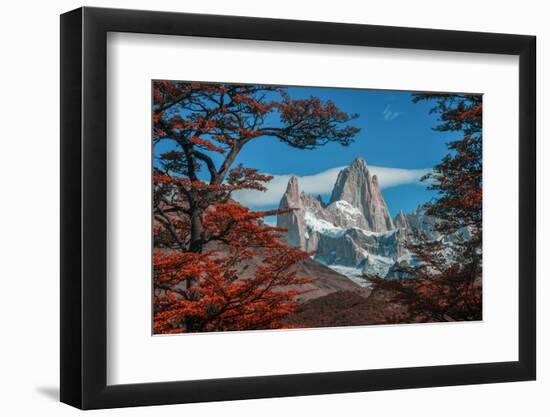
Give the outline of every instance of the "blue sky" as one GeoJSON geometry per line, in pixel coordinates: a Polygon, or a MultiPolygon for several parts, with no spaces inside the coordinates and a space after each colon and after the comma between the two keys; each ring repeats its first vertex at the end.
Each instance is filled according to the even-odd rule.
{"type": "MultiPolygon", "coordinates": [[[[335,144],[329,144],[314,150],[300,150],[292,148],[274,139],[264,139],[249,143],[240,153],[237,163],[258,168],[263,172],[279,175],[311,176],[334,168],[348,165],[358,156],[363,157],[369,166],[413,170],[421,174],[422,170],[429,169],[439,162],[443,156],[447,154],[446,142],[455,139],[455,134],[434,131],[433,127],[437,124],[437,115],[428,113],[433,103],[426,102],[412,103],[412,93],[396,91],[298,87],[289,87],[288,91],[292,97],[297,98],[313,95],[325,100],[332,100],[344,111],[359,114],[359,118],[352,122],[361,129],[353,144],[347,147],[335,144]]],[[[420,204],[429,200],[434,193],[427,190],[425,184],[417,181],[405,180],[401,185],[386,186],[382,183],[384,197],[393,216],[401,210],[411,212],[420,204]]],[[[277,205],[260,205],[248,204],[254,209],[273,208],[277,205]]],[[[322,193],[323,197],[328,201],[329,193],[322,193]]],[[[255,199],[249,199],[250,204],[255,199]]]]}
{"type": "MultiPolygon", "coordinates": [[[[359,114],[359,118],[351,122],[362,129],[349,147],[331,143],[313,150],[301,150],[293,148],[273,138],[260,138],[247,144],[236,159],[235,165],[239,163],[276,176],[268,193],[259,196],[256,191],[239,193],[236,198],[253,209],[269,209],[276,208],[290,175],[297,175],[307,192],[318,193],[327,201],[336,176],[339,169],[350,164],[358,156],[363,157],[373,172],[379,174],[383,195],[393,217],[401,210],[411,212],[419,205],[429,200],[434,195],[417,179],[427,172],[447,154],[446,142],[455,139],[457,134],[437,132],[432,129],[437,123],[437,116],[428,112],[434,103],[426,102],[413,103],[411,92],[378,90],[302,87],[288,87],[287,92],[294,98],[316,96],[324,100],[332,100],[343,111],[359,114]]],[[[165,149],[156,149],[155,153],[161,152],[165,149]]]]}

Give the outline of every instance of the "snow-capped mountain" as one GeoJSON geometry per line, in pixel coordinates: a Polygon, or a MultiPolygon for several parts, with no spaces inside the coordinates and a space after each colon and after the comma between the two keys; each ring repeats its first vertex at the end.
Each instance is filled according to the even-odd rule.
{"type": "Polygon", "coordinates": [[[365,161],[361,158],[356,158],[350,166],[339,172],[329,203],[325,205],[320,197],[316,197],[300,192],[298,179],[291,176],[286,190],[280,202],[279,209],[295,209],[277,216],[277,226],[288,229],[286,236],[288,243],[309,252],[315,252],[314,258],[359,283],[364,283],[363,273],[391,277],[392,267],[402,262],[412,262],[411,256],[405,247],[407,237],[413,229],[434,236],[434,220],[424,214],[422,208],[411,214],[400,213],[392,219],[379,187],[376,175],[371,175],[365,161]]]}
{"type": "Polygon", "coordinates": [[[375,232],[384,232],[394,229],[393,222],[386,204],[381,193],[376,174],[371,176],[366,163],[363,158],[356,158],[350,166],[344,169],[339,173],[331,195],[330,203],[348,203],[353,208],[355,208],[362,213],[367,225],[367,230],[375,232]]]}

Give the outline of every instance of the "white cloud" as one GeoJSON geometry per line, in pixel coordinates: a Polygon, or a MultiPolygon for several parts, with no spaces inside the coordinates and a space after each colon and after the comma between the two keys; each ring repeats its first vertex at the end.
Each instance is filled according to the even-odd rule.
{"type": "MultiPolygon", "coordinates": [[[[286,189],[289,180],[292,174],[286,174],[284,175],[273,175],[273,180],[266,184],[268,190],[264,192],[253,190],[241,190],[233,193],[233,198],[244,205],[257,207],[278,205],[282,196],[286,189]]],[[[405,184],[410,184],[419,183],[421,177],[431,171],[431,169],[406,169],[389,167],[369,166],[369,170],[373,175],[377,175],[378,181],[382,189],[405,184]]],[[[346,166],[342,166],[327,170],[314,175],[304,176],[297,176],[300,190],[312,195],[325,194],[331,193],[338,174],[346,166]]]]}
{"type": "Polygon", "coordinates": [[[387,105],[383,112],[383,114],[384,120],[388,121],[392,121],[399,116],[405,113],[402,112],[392,111],[390,105],[387,105]]]}

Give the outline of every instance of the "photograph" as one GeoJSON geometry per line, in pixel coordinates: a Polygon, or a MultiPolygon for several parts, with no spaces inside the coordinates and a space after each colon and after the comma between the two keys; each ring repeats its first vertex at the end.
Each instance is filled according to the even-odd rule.
{"type": "Polygon", "coordinates": [[[191,81],[152,80],[152,144],[153,334],[162,334],[476,321],[482,319],[482,93],[430,92],[191,81]]]}
{"type": "Polygon", "coordinates": [[[135,417],[328,417],[403,416],[408,417],[549,416],[550,362],[543,357],[550,345],[550,279],[550,263],[545,262],[550,245],[550,162],[550,124],[540,109],[550,109],[550,82],[542,82],[550,69],[550,23],[542,1],[494,3],[464,0],[450,7],[436,0],[376,2],[208,0],[198,2],[129,0],[33,1],[4,3],[2,25],[3,89],[0,116],[4,116],[2,235],[2,393],[0,416],[82,416],[83,410],[93,410],[92,417],[130,416],[135,417]]]}

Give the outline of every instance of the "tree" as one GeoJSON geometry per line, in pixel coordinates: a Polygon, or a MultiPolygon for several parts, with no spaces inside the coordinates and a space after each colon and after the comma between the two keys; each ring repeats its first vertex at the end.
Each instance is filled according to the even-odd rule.
{"type": "Polygon", "coordinates": [[[293,265],[308,255],[283,243],[282,234],[285,230],[265,225],[261,219],[279,212],[252,212],[231,199],[232,191],[246,189],[265,190],[265,185],[272,177],[260,173],[254,168],[233,165],[240,151],[251,141],[271,137],[298,149],[314,149],[332,141],[347,146],[359,130],[347,123],[356,117],[339,110],[334,103],[316,98],[292,99],[283,88],[255,85],[214,84],[155,81],[153,85],[153,143],[159,152],[155,154],[153,207],[154,217],[154,287],[154,332],[207,331],[280,327],[282,318],[295,308],[296,287],[308,281],[296,276],[293,265]],[[255,268],[249,265],[260,262],[255,268]]]}
{"type": "MultiPolygon", "coordinates": [[[[214,201],[219,198],[218,187],[222,185],[236,157],[246,144],[261,137],[272,137],[298,149],[314,149],[331,141],[348,146],[359,129],[346,124],[357,116],[340,111],[332,101],[324,102],[318,98],[292,99],[282,88],[256,85],[215,84],[155,81],[153,85],[153,140],[155,145],[162,141],[171,141],[176,149],[160,155],[156,171],[166,175],[188,178],[190,183],[179,189],[184,192],[190,219],[190,235],[189,250],[200,252],[203,243],[201,219],[205,209],[214,201]],[[203,182],[210,186],[189,186],[203,182]],[[217,166],[215,160],[221,161],[217,166]],[[201,178],[203,170],[207,171],[201,178]]],[[[244,186],[256,173],[243,169],[240,178],[233,178],[244,186]]]]}
{"type": "Polygon", "coordinates": [[[280,233],[285,230],[264,225],[257,220],[272,212],[252,212],[241,205],[230,202],[214,205],[206,214],[204,220],[205,235],[223,242],[223,250],[205,250],[200,253],[188,251],[170,251],[156,250],[154,256],[155,313],[154,333],[172,333],[176,332],[263,329],[276,328],[282,325],[281,320],[297,307],[295,297],[300,293],[295,287],[312,281],[306,278],[300,278],[292,268],[295,263],[305,258],[308,254],[285,244],[280,233]],[[253,269],[247,278],[242,279],[248,268],[253,269]],[[188,285],[192,280],[193,286],[188,285]]]}
{"type": "Polygon", "coordinates": [[[437,197],[426,205],[426,213],[437,219],[435,227],[442,237],[432,241],[422,234],[415,234],[407,246],[417,260],[416,266],[402,265],[399,270],[406,278],[391,280],[373,279],[374,287],[394,294],[394,300],[408,307],[408,314],[401,320],[412,321],[447,321],[480,320],[482,312],[481,281],[482,261],[482,96],[466,94],[415,94],[414,101],[434,100],[436,104],[431,111],[438,114],[440,123],[435,129],[439,131],[458,131],[463,133],[463,138],[447,143],[450,153],[423,179],[431,183],[428,188],[437,192],[437,197]]]}

